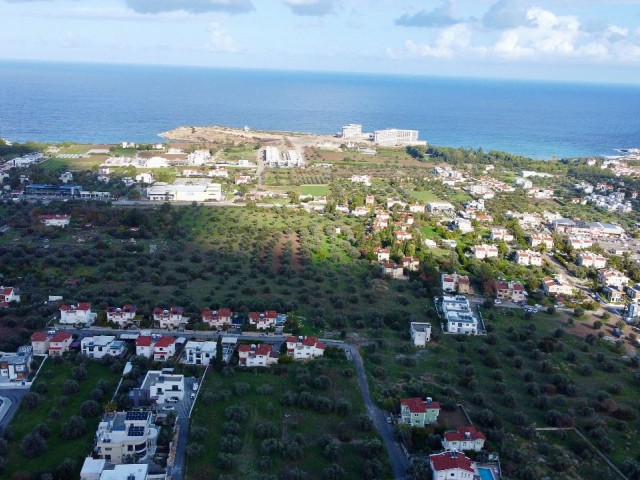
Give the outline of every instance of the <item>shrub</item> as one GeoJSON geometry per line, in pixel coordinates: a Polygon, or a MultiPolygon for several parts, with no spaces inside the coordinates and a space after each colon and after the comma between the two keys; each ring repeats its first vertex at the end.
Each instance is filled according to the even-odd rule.
{"type": "Polygon", "coordinates": [[[73,440],[81,437],[85,434],[87,430],[86,423],[82,417],[78,416],[72,416],[69,420],[61,425],[60,435],[63,439],[68,440],[73,440]]]}
{"type": "Polygon", "coordinates": [[[65,381],[62,387],[62,391],[64,395],[72,395],[78,393],[80,389],[79,384],[74,380],[69,380],[65,381]]]}
{"type": "Polygon", "coordinates": [[[22,400],[21,406],[27,410],[34,410],[39,405],[40,401],[40,397],[37,393],[33,392],[29,392],[25,394],[22,400]]]}
{"type": "Polygon", "coordinates": [[[80,413],[82,416],[87,418],[92,417],[97,417],[103,413],[103,409],[97,401],[93,400],[87,400],[81,404],[80,409],[80,413]]]}
{"type": "Polygon", "coordinates": [[[35,458],[43,454],[47,450],[47,446],[46,441],[43,437],[36,433],[30,433],[25,436],[22,441],[20,445],[20,449],[23,456],[27,458],[35,458]]]}

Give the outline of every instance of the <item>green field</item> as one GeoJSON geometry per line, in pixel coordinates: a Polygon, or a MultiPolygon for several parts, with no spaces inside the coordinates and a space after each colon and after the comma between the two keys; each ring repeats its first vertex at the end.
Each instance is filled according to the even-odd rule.
{"type": "Polygon", "coordinates": [[[76,469],[78,473],[82,463],[92,448],[94,435],[99,422],[99,417],[84,418],[86,425],[86,432],[76,439],[70,440],[61,438],[61,426],[74,415],[80,415],[80,407],[83,402],[92,398],[90,394],[99,380],[104,379],[110,387],[99,404],[103,405],[111,399],[121,373],[122,365],[114,365],[113,369],[98,362],[85,363],[86,379],[78,381],[79,389],[78,393],[68,394],[63,393],[63,384],[73,378],[72,371],[76,364],[68,359],[59,365],[48,358],[31,390],[35,392],[41,391],[37,406],[32,409],[25,408],[24,403],[16,414],[9,428],[9,439],[7,456],[8,466],[4,478],[8,478],[11,474],[22,471],[32,473],[56,469],[64,459],[69,458],[76,462],[76,469]],[[22,440],[40,424],[47,425],[51,433],[46,442],[47,447],[44,453],[33,458],[25,457],[20,448],[22,440]]]}
{"type": "MultiPolygon", "coordinates": [[[[201,389],[201,393],[192,418],[191,435],[187,473],[189,479],[216,478],[220,474],[228,474],[237,479],[256,478],[258,474],[290,475],[297,470],[305,471],[309,480],[324,478],[323,470],[335,463],[346,472],[346,478],[363,478],[363,468],[375,458],[385,458],[380,443],[371,444],[367,449],[365,443],[378,438],[368,421],[362,419],[366,416],[352,363],[347,361],[342,354],[342,359],[323,359],[304,364],[294,364],[222,374],[211,371],[201,389]],[[229,410],[235,406],[246,411],[246,418],[232,420],[229,410]],[[233,430],[237,445],[232,447],[225,437],[233,430]],[[200,455],[195,443],[203,445],[207,455],[200,455]],[[297,406],[284,399],[298,397],[297,406]],[[265,445],[271,443],[273,449],[267,449],[265,445]],[[234,421],[238,429],[231,428],[234,421]]],[[[380,468],[380,478],[388,478],[388,467],[384,460],[377,460],[371,468],[380,468]]]]}
{"type": "Polygon", "coordinates": [[[302,195],[325,196],[329,193],[330,189],[330,185],[302,185],[295,189],[302,195]]]}
{"type": "Polygon", "coordinates": [[[439,197],[430,191],[424,190],[422,191],[410,191],[411,197],[421,202],[425,203],[437,201],[443,201],[439,197]]]}

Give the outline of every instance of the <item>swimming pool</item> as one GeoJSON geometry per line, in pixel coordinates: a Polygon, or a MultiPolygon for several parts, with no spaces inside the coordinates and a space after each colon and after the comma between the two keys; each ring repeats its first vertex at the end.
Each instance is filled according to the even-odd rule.
{"type": "Polygon", "coordinates": [[[495,480],[495,478],[490,468],[483,467],[479,467],[478,470],[481,480],[495,480]]]}

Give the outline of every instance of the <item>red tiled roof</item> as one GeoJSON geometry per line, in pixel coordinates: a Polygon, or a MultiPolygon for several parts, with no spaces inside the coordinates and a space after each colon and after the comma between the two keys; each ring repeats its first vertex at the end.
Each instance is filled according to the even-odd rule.
{"type": "Polygon", "coordinates": [[[302,344],[306,346],[315,346],[318,341],[318,337],[308,337],[303,340],[302,344]]]}
{"type": "Polygon", "coordinates": [[[53,343],[56,343],[63,342],[67,340],[72,338],[72,334],[65,332],[58,332],[49,340],[53,343]]]}
{"type": "Polygon", "coordinates": [[[41,342],[46,341],[47,337],[47,333],[45,332],[34,332],[31,336],[30,338],[31,342],[41,342]]]}
{"type": "Polygon", "coordinates": [[[136,347],[147,347],[151,346],[152,342],[152,336],[148,336],[144,335],[146,336],[140,336],[137,338],[135,343],[136,347]]]}
{"type": "Polygon", "coordinates": [[[13,291],[14,290],[13,287],[5,287],[3,290],[3,294],[7,296],[10,295],[13,291]]]}
{"type": "Polygon", "coordinates": [[[443,471],[458,468],[469,472],[474,473],[473,462],[463,454],[458,452],[445,452],[438,454],[430,455],[429,459],[432,466],[435,471],[443,471]]]}
{"type": "Polygon", "coordinates": [[[449,442],[454,441],[462,441],[470,439],[473,440],[479,439],[486,440],[485,436],[482,432],[478,432],[473,426],[464,426],[459,428],[455,431],[448,431],[444,433],[445,440],[449,442]],[[465,436],[466,432],[470,434],[470,438],[466,438],[465,436]]]}
{"type": "Polygon", "coordinates": [[[249,345],[241,345],[238,347],[238,351],[241,352],[247,352],[251,350],[251,346],[249,345]]]}
{"type": "Polygon", "coordinates": [[[411,413],[426,413],[430,409],[440,409],[440,405],[439,402],[432,402],[429,404],[420,398],[414,397],[415,398],[401,399],[401,405],[406,405],[411,413]]]}
{"type": "Polygon", "coordinates": [[[136,311],[136,306],[127,304],[122,307],[109,307],[107,310],[108,313],[135,313],[136,311]]]}
{"type": "Polygon", "coordinates": [[[72,217],[69,215],[55,215],[47,214],[45,215],[41,215],[38,217],[42,220],[52,220],[56,219],[65,220],[69,219],[72,217]]]}
{"type": "Polygon", "coordinates": [[[272,350],[272,346],[267,344],[262,344],[257,347],[255,351],[256,355],[262,355],[262,356],[270,354],[272,350]]]}
{"type": "Polygon", "coordinates": [[[286,343],[297,343],[298,341],[298,337],[294,336],[287,336],[285,340],[286,343]]]}
{"type": "Polygon", "coordinates": [[[172,337],[167,336],[163,336],[157,341],[155,345],[156,347],[165,348],[175,344],[175,339],[172,337]]]}
{"type": "Polygon", "coordinates": [[[164,314],[165,310],[167,311],[167,314],[173,314],[182,315],[184,311],[184,307],[172,306],[171,308],[167,309],[165,309],[161,307],[156,307],[153,311],[153,315],[160,315],[164,314]]]}
{"type": "Polygon", "coordinates": [[[80,311],[87,311],[91,309],[91,303],[80,303],[75,306],[71,305],[61,305],[59,308],[60,311],[69,311],[73,310],[80,311]]]}

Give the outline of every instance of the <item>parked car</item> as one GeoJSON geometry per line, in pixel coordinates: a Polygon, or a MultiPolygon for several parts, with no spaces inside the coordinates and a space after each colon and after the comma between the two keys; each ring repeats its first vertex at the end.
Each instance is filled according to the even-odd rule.
{"type": "Polygon", "coordinates": [[[502,301],[500,299],[496,299],[494,302],[494,304],[498,305],[502,303],[502,301]]]}
{"type": "Polygon", "coordinates": [[[191,393],[190,395],[190,399],[192,400],[195,399],[195,393],[191,393]]]}
{"type": "Polygon", "coordinates": [[[162,407],[162,410],[167,411],[172,411],[174,410],[174,406],[172,405],[166,405],[162,407]]]}
{"type": "Polygon", "coordinates": [[[192,391],[197,391],[199,387],[199,385],[196,381],[196,383],[194,383],[192,389],[194,390],[192,391]]]}
{"type": "Polygon", "coordinates": [[[171,397],[166,400],[167,403],[178,403],[180,401],[178,397],[171,397]]]}

